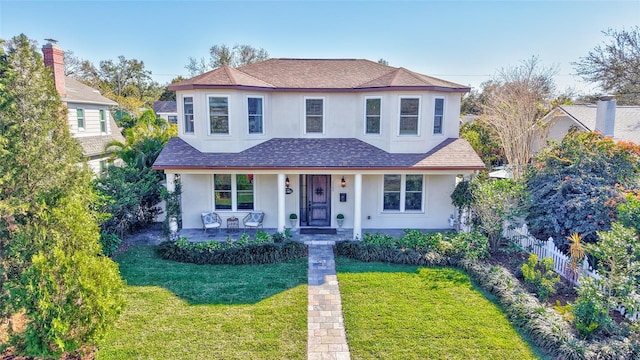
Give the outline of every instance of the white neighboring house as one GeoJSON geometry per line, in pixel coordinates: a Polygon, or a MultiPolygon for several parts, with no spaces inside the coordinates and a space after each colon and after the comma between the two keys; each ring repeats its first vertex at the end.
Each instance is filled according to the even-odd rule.
{"type": "Polygon", "coordinates": [[[113,140],[124,142],[124,138],[121,134],[121,130],[117,125],[110,112],[110,106],[117,106],[117,103],[101,95],[99,91],[84,84],[70,77],[64,75],[64,51],[53,42],[43,45],[44,63],[52,69],[56,88],[63,102],[67,106],[69,126],[72,135],[81,145],[89,166],[96,174],[100,174],[107,166],[109,159],[109,153],[105,151],[106,144],[113,140]]]}
{"type": "Polygon", "coordinates": [[[153,105],[153,109],[156,115],[157,116],[162,118],[166,120],[172,124],[177,124],[177,106],[176,101],[156,101],[153,105]]]}
{"type": "MultiPolygon", "coordinates": [[[[546,126],[547,135],[544,140],[550,140],[561,141],[570,129],[573,128],[584,131],[598,131],[606,136],[610,136],[615,140],[622,140],[640,144],[640,106],[617,106],[616,101],[610,98],[605,98],[596,104],[580,105],[560,105],[555,108],[541,120],[546,126]]],[[[542,147],[539,143],[536,147],[536,152],[542,147]]]]}
{"type": "Polygon", "coordinates": [[[450,229],[449,219],[455,210],[449,197],[455,186],[457,175],[469,175],[484,168],[484,164],[466,140],[459,138],[460,100],[467,87],[407,70],[358,59],[271,59],[238,68],[222,67],[168,87],[176,92],[179,137],[170,139],[152,168],[166,171],[169,191],[178,174],[182,183],[183,228],[202,228],[201,212],[215,211],[224,219],[242,217],[252,210],[265,211],[264,227],[283,230],[289,222],[289,214],[296,213],[301,227],[337,227],[336,214],[344,214],[344,228],[353,229],[353,238],[361,238],[366,229],[450,229]]]}

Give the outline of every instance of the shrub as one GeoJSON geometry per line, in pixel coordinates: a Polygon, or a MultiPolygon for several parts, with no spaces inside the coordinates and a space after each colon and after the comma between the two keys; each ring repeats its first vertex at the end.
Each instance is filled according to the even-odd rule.
{"type": "Polygon", "coordinates": [[[475,231],[470,233],[461,232],[457,233],[452,237],[450,239],[451,249],[447,254],[453,257],[474,260],[489,257],[489,242],[487,237],[478,232],[475,231]]]}
{"type": "Polygon", "coordinates": [[[528,262],[522,265],[521,270],[525,281],[533,286],[541,301],[545,301],[548,297],[556,292],[556,284],[560,281],[560,277],[554,271],[554,262],[552,258],[544,258],[539,263],[537,254],[529,254],[528,262]]]}
{"type": "Polygon", "coordinates": [[[443,236],[441,233],[425,233],[418,230],[412,230],[404,229],[404,235],[397,239],[397,245],[401,248],[411,249],[422,252],[431,251],[435,251],[438,249],[438,245],[442,242],[443,236]]]}
{"type": "Polygon", "coordinates": [[[395,247],[396,243],[395,239],[390,235],[386,234],[381,234],[377,232],[375,233],[365,233],[362,241],[364,244],[380,246],[381,247],[395,247]]]}
{"type": "Polygon", "coordinates": [[[609,310],[606,304],[605,296],[599,288],[597,282],[586,276],[581,282],[580,287],[577,288],[578,296],[576,303],[572,305],[572,313],[574,317],[574,324],[579,333],[586,338],[591,337],[596,330],[607,330],[612,324],[612,320],[609,315],[609,310]]]}
{"type": "Polygon", "coordinates": [[[640,231],[640,193],[628,193],[626,196],[626,201],[618,206],[618,218],[621,223],[626,227],[634,228],[638,234],[640,231]]]}
{"type": "Polygon", "coordinates": [[[103,254],[110,257],[114,255],[122,241],[116,234],[110,233],[100,233],[100,241],[102,245],[102,250],[103,254]]]}

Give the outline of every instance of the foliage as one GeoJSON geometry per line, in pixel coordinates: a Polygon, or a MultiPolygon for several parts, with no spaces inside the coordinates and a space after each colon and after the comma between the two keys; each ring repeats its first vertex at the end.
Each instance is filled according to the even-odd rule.
{"type": "Polygon", "coordinates": [[[98,208],[99,212],[112,215],[100,225],[103,232],[114,233],[122,236],[152,223],[161,210],[158,206],[160,202],[163,187],[159,180],[156,172],[148,168],[138,169],[131,167],[123,167],[109,166],[108,177],[94,179],[94,190],[102,197],[103,201],[98,208]]]}
{"type": "Polygon", "coordinates": [[[598,282],[591,278],[587,277],[581,280],[581,285],[577,288],[578,296],[576,301],[572,306],[572,312],[574,319],[574,324],[579,333],[584,337],[590,337],[598,330],[603,330],[609,328],[612,324],[612,320],[609,315],[609,311],[606,298],[599,286],[598,282]]]}
{"type": "Polygon", "coordinates": [[[10,329],[9,340],[19,354],[40,357],[58,357],[65,353],[73,353],[84,345],[90,346],[118,316],[123,306],[121,291],[123,285],[116,265],[108,258],[100,255],[99,233],[96,221],[97,214],[90,209],[96,197],[90,186],[91,171],[85,166],[80,166],[82,155],[78,144],[70,135],[64,108],[55,89],[50,70],[46,68],[34,44],[24,35],[18,35],[7,44],[7,52],[0,50],[0,297],[0,316],[3,321],[17,315],[25,316],[26,329],[10,329]]]}
{"type": "Polygon", "coordinates": [[[232,47],[224,44],[220,45],[213,45],[209,51],[210,55],[207,62],[204,57],[199,60],[189,56],[189,63],[184,67],[189,71],[191,76],[195,76],[223,66],[240,67],[268,59],[269,55],[265,49],[261,48],[256,48],[246,44],[237,44],[232,47]]]}
{"type": "Polygon", "coordinates": [[[483,104],[483,111],[488,119],[487,124],[494,129],[509,166],[513,171],[514,178],[518,179],[523,172],[531,157],[533,146],[541,137],[538,120],[549,110],[555,87],[553,77],[556,73],[555,69],[542,67],[535,56],[517,66],[499,70],[498,75],[490,82],[484,84],[483,95],[487,97],[483,104]]]}
{"type": "Polygon", "coordinates": [[[615,220],[618,204],[623,201],[623,188],[632,189],[637,186],[640,163],[640,147],[626,143],[616,143],[610,138],[604,138],[597,133],[579,132],[569,132],[562,141],[539,153],[535,160],[535,166],[531,166],[527,174],[526,181],[530,196],[527,220],[531,233],[538,238],[545,239],[553,237],[561,248],[565,248],[564,237],[574,232],[582,234],[585,242],[596,242],[596,231],[609,229],[611,222],[615,220]]]}
{"type": "Polygon", "coordinates": [[[610,41],[597,46],[585,57],[573,64],[578,75],[582,76],[587,81],[599,84],[601,89],[606,93],[614,93],[620,105],[637,105],[640,101],[640,27],[636,26],[628,30],[619,30],[609,29],[602,32],[610,41]]]}
{"type": "Polygon", "coordinates": [[[618,219],[624,226],[636,229],[636,233],[640,233],[640,192],[634,193],[630,192],[626,194],[626,202],[621,203],[617,208],[618,214],[618,219]]]}
{"type": "MultiPolygon", "coordinates": [[[[158,99],[160,101],[176,101],[176,92],[168,89],[168,85],[167,85],[158,99]]],[[[177,83],[186,80],[183,76],[177,76],[176,78],[172,79],[169,85],[177,83]]]]}
{"type": "Polygon", "coordinates": [[[158,252],[162,258],[191,263],[202,264],[262,264],[282,262],[305,256],[307,251],[305,245],[288,240],[275,242],[267,233],[259,231],[253,241],[249,241],[247,234],[236,242],[228,241],[224,243],[213,240],[202,242],[189,242],[187,238],[182,237],[175,242],[165,242],[159,245],[158,252]]]}
{"type": "Polygon", "coordinates": [[[574,233],[566,239],[570,241],[569,242],[570,269],[575,277],[578,275],[579,271],[585,257],[585,249],[582,243],[582,236],[577,233],[574,233]]]}
{"type": "Polygon", "coordinates": [[[506,159],[502,148],[500,144],[498,135],[496,133],[494,128],[485,121],[480,119],[463,124],[460,129],[460,137],[466,139],[483,161],[488,170],[494,166],[499,165],[504,163],[506,159]]]}
{"type": "Polygon", "coordinates": [[[102,232],[100,235],[100,242],[102,246],[102,252],[105,256],[109,256],[109,257],[113,256],[116,252],[122,241],[118,235],[111,233],[106,233],[102,232]]]}
{"type": "Polygon", "coordinates": [[[298,218],[297,215],[298,214],[292,213],[289,215],[289,219],[294,220],[296,220],[298,218]]]}
{"type": "Polygon", "coordinates": [[[170,192],[164,187],[161,188],[161,197],[165,202],[165,211],[166,215],[164,223],[164,228],[167,234],[169,232],[169,223],[171,218],[175,218],[178,225],[178,229],[182,229],[182,218],[181,203],[182,187],[180,179],[174,179],[174,191],[170,192]]]}
{"type": "Polygon", "coordinates": [[[525,281],[534,287],[541,301],[546,301],[550,295],[553,295],[556,291],[556,284],[560,281],[560,277],[554,271],[554,262],[552,258],[544,258],[539,263],[537,254],[529,254],[528,262],[522,265],[521,270],[525,281]]]}
{"type": "Polygon", "coordinates": [[[524,207],[526,195],[524,186],[522,182],[506,179],[495,180],[491,179],[485,180],[475,180],[475,184],[472,189],[474,201],[471,210],[474,223],[479,230],[488,237],[492,251],[496,251],[503,245],[505,240],[502,236],[503,225],[506,221],[511,220],[521,215],[524,207]]]}
{"type": "Polygon", "coordinates": [[[341,214],[337,214],[336,218],[339,219],[344,219],[344,215],[340,213],[341,214]]]}
{"type": "Polygon", "coordinates": [[[473,191],[473,187],[474,183],[469,180],[461,180],[456,186],[450,197],[454,206],[462,210],[469,209],[474,202],[473,191]]]}

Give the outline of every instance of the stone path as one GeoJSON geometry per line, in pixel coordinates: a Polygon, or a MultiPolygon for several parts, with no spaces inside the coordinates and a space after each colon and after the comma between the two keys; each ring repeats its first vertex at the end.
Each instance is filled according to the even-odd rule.
{"type": "Polygon", "coordinates": [[[308,360],[350,360],[350,355],[345,332],[339,288],[335,268],[335,262],[333,252],[334,241],[309,241],[305,242],[309,247],[308,268],[308,343],[307,348],[308,360]]]}

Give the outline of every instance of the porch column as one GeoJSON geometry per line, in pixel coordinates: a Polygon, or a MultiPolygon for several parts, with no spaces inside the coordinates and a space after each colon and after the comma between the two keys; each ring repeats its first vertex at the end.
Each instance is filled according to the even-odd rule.
{"type": "Polygon", "coordinates": [[[170,172],[166,172],[165,170],[166,178],[166,187],[168,192],[170,193],[175,191],[175,174],[170,172]]]}
{"type": "Polygon", "coordinates": [[[354,175],[354,217],[353,238],[354,240],[358,239],[362,239],[361,232],[362,234],[362,174],[359,173],[354,175]]]}
{"type": "Polygon", "coordinates": [[[286,175],[283,173],[279,173],[277,177],[278,201],[278,216],[277,214],[278,224],[277,231],[281,232],[285,230],[285,183],[286,175]]]}

